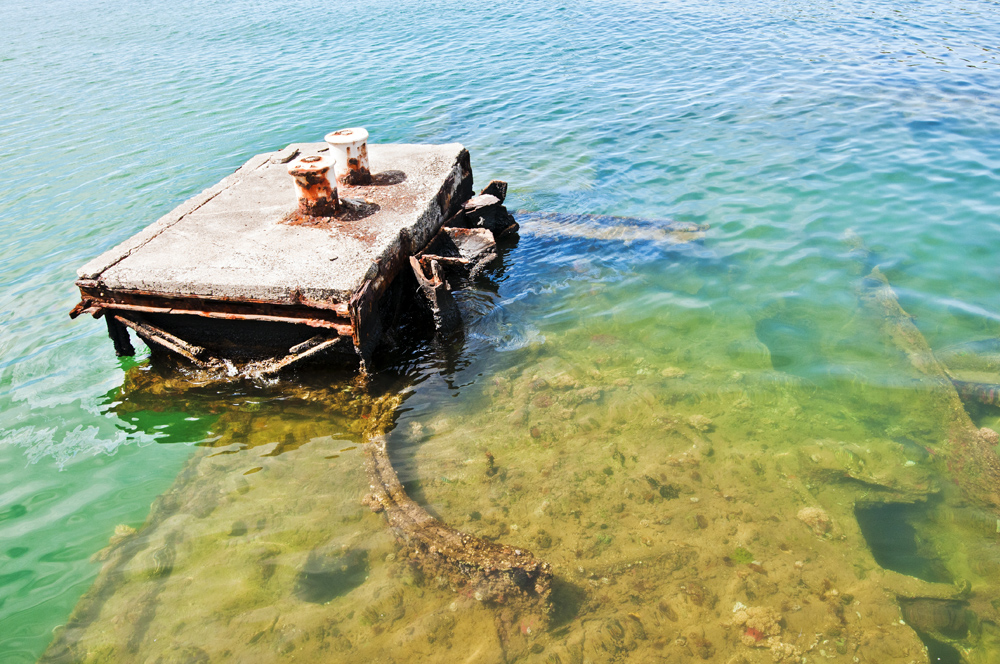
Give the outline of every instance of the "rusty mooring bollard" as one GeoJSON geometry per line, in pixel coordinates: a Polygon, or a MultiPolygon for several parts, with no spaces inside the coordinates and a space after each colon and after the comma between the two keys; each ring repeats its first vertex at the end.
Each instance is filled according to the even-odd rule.
{"type": "Polygon", "coordinates": [[[313,216],[334,216],[339,210],[339,201],[335,184],[331,185],[327,172],[336,164],[332,157],[320,155],[310,155],[295,159],[288,166],[288,172],[294,179],[298,191],[299,211],[302,215],[313,216]]]}
{"type": "Polygon", "coordinates": [[[336,181],[345,185],[364,185],[371,184],[372,180],[368,158],[367,145],[368,131],[363,128],[348,128],[329,133],[325,136],[325,140],[330,146],[337,163],[335,169],[336,181]]]}

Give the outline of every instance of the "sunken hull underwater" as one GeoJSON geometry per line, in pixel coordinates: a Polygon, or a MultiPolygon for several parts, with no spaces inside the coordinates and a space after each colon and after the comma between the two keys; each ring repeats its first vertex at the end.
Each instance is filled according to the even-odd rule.
{"type": "Polygon", "coordinates": [[[372,170],[368,178],[338,177],[333,186],[335,213],[331,207],[309,209],[297,195],[291,165],[327,157],[326,143],[303,143],[253,157],[232,175],[178,207],[136,235],[89,262],[77,272],[81,301],[70,314],[73,318],[85,313],[104,319],[118,355],[133,355],[129,329],[157,352],[168,352],[202,368],[242,366],[247,374],[270,374],[303,360],[349,361],[365,369],[382,343],[392,342],[400,323],[414,303],[447,329],[458,324],[446,277],[469,272],[495,257],[495,238],[517,226],[501,204],[507,185],[494,182],[486,189],[493,193],[473,197],[470,155],[462,145],[367,145],[372,170]]]}

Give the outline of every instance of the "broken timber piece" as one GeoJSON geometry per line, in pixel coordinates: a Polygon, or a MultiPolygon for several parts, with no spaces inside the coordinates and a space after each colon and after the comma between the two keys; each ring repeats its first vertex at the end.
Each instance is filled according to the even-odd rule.
{"type": "Polygon", "coordinates": [[[497,180],[493,180],[479,193],[482,195],[491,195],[497,198],[501,204],[504,203],[508,187],[508,185],[505,181],[497,180]]]}
{"type": "Polygon", "coordinates": [[[439,262],[431,258],[429,265],[431,276],[426,276],[420,261],[415,257],[411,256],[409,260],[414,275],[422,293],[428,304],[432,314],[437,332],[444,335],[449,335],[458,329],[461,325],[461,317],[444,275],[444,271],[439,262]]]}
{"type": "Polygon", "coordinates": [[[462,206],[465,214],[465,224],[470,228],[483,228],[489,230],[497,240],[518,231],[518,224],[503,205],[500,198],[491,194],[481,194],[470,199],[462,206]]]}
{"type": "Polygon", "coordinates": [[[444,267],[453,289],[457,286],[451,279],[463,279],[477,276],[489,263],[497,258],[496,243],[491,232],[484,229],[475,228],[469,229],[463,228],[444,227],[417,257],[425,272],[429,270],[431,260],[437,261],[444,267]]]}
{"type": "Polygon", "coordinates": [[[126,328],[117,315],[153,326],[159,332],[147,334],[150,340],[186,358],[175,338],[222,359],[256,363],[286,356],[291,348],[323,332],[351,342],[329,346],[351,350],[364,367],[396,321],[397,278],[410,257],[424,249],[447,221],[461,214],[463,203],[473,195],[469,153],[460,145],[356,145],[351,148],[366,157],[370,178],[353,178],[358,182],[312,183],[313,178],[326,178],[328,157],[344,146],[306,142],[254,157],[229,177],[173,210],[152,225],[88,263],[77,272],[82,301],[70,315],[105,313],[117,354],[133,354],[126,328]],[[339,207],[330,195],[339,195],[355,202],[339,207]]]}

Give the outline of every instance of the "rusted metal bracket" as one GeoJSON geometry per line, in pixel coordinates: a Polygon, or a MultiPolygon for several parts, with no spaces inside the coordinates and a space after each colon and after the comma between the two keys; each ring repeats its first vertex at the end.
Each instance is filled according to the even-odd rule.
{"type": "Polygon", "coordinates": [[[271,361],[254,373],[258,376],[270,376],[300,361],[320,354],[336,346],[347,343],[350,338],[337,336],[332,338],[318,336],[290,348],[289,354],[279,360],[271,361]]]}
{"type": "Polygon", "coordinates": [[[232,320],[244,320],[300,324],[318,328],[325,328],[336,330],[338,334],[349,336],[353,332],[350,325],[314,318],[297,318],[281,316],[250,314],[242,314],[207,311],[200,311],[160,307],[114,303],[106,307],[111,309],[149,313],[155,313],[193,315],[205,317],[232,320]]]}
{"type": "Polygon", "coordinates": [[[69,313],[70,319],[75,319],[82,314],[90,314],[96,319],[101,317],[105,313],[105,309],[88,298],[83,298],[81,302],[76,305],[69,313]]]}
{"type": "Polygon", "coordinates": [[[145,341],[156,344],[186,358],[197,366],[204,368],[215,365],[221,365],[221,360],[215,358],[208,354],[205,348],[193,345],[174,335],[146,322],[134,320],[120,315],[106,316],[107,319],[113,318],[119,323],[132,329],[145,341]]]}
{"type": "Polygon", "coordinates": [[[409,259],[414,274],[433,315],[436,330],[439,334],[448,335],[459,329],[461,325],[461,317],[444,275],[443,266],[436,260],[430,259],[430,265],[431,277],[426,276],[419,260],[412,255],[409,259]]]}

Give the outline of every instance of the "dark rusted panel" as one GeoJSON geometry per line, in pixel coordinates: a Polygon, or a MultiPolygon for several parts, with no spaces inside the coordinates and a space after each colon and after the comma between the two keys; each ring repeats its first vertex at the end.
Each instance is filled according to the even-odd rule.
{"type": "Polygon", "coordinates": [[[420,261],[415,257],[410,257],[409,261],[422,293],[428,304],[433,315],[436,330],[440,333],[446,335],[453,333],[461,326],[461,317],[447,282],[444,277],[444,269],[438,261],[433,259],[429,259],[430,277],[426,275],[420,261]]]}
{"type": "Polygon", "coordinates": [[[508,188],[508,184],[506,182],[499,180],[492,180],[480,193],[480,195],[491,195],[497,198],[501,204],[504,202],[508,188]]]}
{"type": "Polygon", "coordinates": [[[463,205],[473,194],[472,182],[473,178],[470,155],[468,150],[462,150],[459,155],[458,160],[461,172],[459,181],[456,188],[456,174],[453,172],[449,175],[437,196],[437,202],[444,215],[445,219],[449,219],[461,211],[463,205]],[[453,195],[452,189],[456,189],[453,195]]]}
{"type": "Polygon", "coordinates": [[[379,307],[380,294],[375,281],[371,279],[363,285],[351,300],[349,304],[353,326],[353,339],[356,350],[362,361],[363,365],[370,363],[379,340],[382,334],[382,322],[379,307]]]}
{"type": "Polygon", "coordinates": [[[369,272],[364,283],[351,300],[349,305],[354,333],[354,340],[356,349],[363,362],[369,363],[383,334],[383,318],[382,301],[388,288],[399,273],[409,256],[403,245],[402,237],[390,251],[387,259],[376,263],[369,272]]]}

